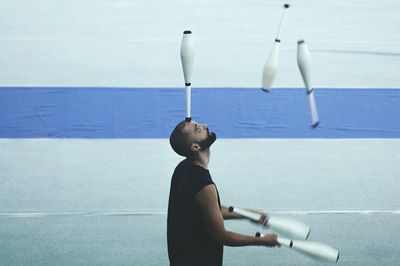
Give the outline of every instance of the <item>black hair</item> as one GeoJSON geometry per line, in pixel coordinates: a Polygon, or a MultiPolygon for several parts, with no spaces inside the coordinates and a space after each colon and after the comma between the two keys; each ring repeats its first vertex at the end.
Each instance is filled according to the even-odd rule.
{"type": "Polygon", "coordinates": [[[188,140],[188,136],[189,134],[183,130],[187,122],[185,121],[181,121],[175,128],[171,134],[169,139],[172,149],[178,154],[185,157],[189,157],[191,154],[190,146],[188,140]]]}

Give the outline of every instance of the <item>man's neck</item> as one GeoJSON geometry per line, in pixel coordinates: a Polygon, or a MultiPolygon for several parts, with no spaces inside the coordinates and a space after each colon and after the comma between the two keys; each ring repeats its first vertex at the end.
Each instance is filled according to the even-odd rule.
{"type": "Polygon", "coordinates": [[[194,164],[202,167],[206,169],[208,169],[208,165],[210,157],[210,151],[208,148],[206,151],[202,152],[200,152],[198,156],[195,158],[191,159],[191,160],[193,163],[194,164]]]}

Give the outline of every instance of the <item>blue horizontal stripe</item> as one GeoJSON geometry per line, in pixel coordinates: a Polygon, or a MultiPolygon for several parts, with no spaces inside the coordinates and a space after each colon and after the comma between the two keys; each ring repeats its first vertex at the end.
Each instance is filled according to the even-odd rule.
{"type": "MultiPolygon", "coordinates": [[[[194,120],[206,123],[221,138],[400,138],[400,90],[394,89],[314,89],[320,120],[320,126],[314,129],[310,127],[311,122],[305,89],[275,89],[269,94],[255,88],[192,88],[192,116],[194,120]]],[[[167,138],[177,123],[185,118],[185,92],[183,88],[71,88],[57,87],[51,88],[1,87],[0,92],[0,138],[167,138]]]]}

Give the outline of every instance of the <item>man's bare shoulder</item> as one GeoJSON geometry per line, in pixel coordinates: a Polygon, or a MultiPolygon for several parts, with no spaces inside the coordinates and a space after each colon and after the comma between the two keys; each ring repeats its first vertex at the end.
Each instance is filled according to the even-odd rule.
{"type": "Polygon", "coordinates": [[[210,205],[218,204],[217,203],[217,193],[216,188],[214,184],[210,184],[205,186],[195,195],[195,201],[200,205],[204,207],[210,205]]]}

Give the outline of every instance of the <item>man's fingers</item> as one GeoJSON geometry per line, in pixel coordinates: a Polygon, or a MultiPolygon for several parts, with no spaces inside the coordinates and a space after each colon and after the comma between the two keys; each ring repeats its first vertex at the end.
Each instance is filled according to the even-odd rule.
{"type": "Polygon", "coordinates": [[[280,247],[280,245],[277,239],[278,237],[277,235],[273,234],[267,234],[269,235],[265,235],[264,238],[266,240],[266,244],[264,245],[271,247],[276,247],[274,246],[280,247]]]}

